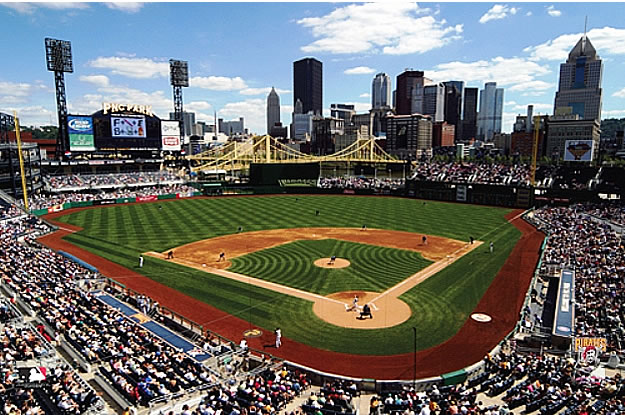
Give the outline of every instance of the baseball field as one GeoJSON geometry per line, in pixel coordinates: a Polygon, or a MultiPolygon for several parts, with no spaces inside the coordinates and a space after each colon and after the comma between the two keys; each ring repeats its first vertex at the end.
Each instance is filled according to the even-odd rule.
{"type": "MultiPolygon", "coordinates": [[[[70,251],[68,242],[77,248],[71,252],[92,263],[95,257],[116,265],[112,278],[158,299],[160,303],[183,313],[205,327],[238,341],[243,335],[228,328],[259,327],[264,333],[256,346],[268,348],[273,329],[281,327],[286,346],[269,353],[289,355],[289,342],[305,349],[328,351],[337,355],[392,356],[410,354],[414,349],[415,329],[418,350],[426,351],[448,343],[465,325],[513,251],[522,234],[519,227],[509,220],[518,213],[507,209],[386,197],[332,196],[281,196],[205,198],[82,209],[53,215],[55,220],[64,228],[63,239],[51,244],[70,251]],[[373,319],[360,320],[357,312],[346,311],[354,295],[359,295],[360,307],[366,302],[372,303],[373,319]],[[342,266],[331,265],[329,259],[335,256],[342,266]],[[140,254],[145,258],[143,267],[138,267],[140,254]],[[170,250],[175,258],[166,259],[170,250]]],[[[518,302],[515,298],[508,306],[515,308],[518,302]]]]}

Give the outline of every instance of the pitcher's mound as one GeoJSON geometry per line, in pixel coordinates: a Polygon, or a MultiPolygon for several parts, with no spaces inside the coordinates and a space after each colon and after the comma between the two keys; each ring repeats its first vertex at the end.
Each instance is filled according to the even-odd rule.
{"type": "Polygon", "coordinates": [[[314,260],[314,265],[318,267],[325,268],[333,268],[338,269],[347,267],[351,264],[348,260],[340,258],[336,258],[334,262],[335,263],[331,263],[330,258],[321,258],[315,261],[314,260]]]}

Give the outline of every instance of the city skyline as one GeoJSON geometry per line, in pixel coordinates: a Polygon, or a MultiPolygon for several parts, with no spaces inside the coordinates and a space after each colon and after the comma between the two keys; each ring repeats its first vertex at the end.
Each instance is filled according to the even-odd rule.
{"type": "Polygon", "coordinates": [[[242,116],[252,132],[263,134],[266,128],[266,98],[273,85],[282,101],[281,118],[286,126],[291,120],[293,93],[293,62],[311,56],[323,63],[323,112],[329,116],[331,103],[352,104],[359,113],[371,109],[371,83],[377,72],[388,73],[395,89],[397,75],[410,67],[436,82],[465,81],[465,87],[483,89],[486,82],[496,82],[504,91],[502,132],[510,132],[516,115],[525,113],[527,105],[533,104],[535,113],[552,115],[560,65],[583,34],[584,18],[588,14],[588,37],[604,61],[602,118],[625,117],[625,82],[619,76],[625,62],[625,30],[619,20],[622,5],[579,3],[365,3],[314,3],[236,4],[200,3],[184,4],[160,3],[4,3],[0,9],[5,56],[0,77],[0,111],[18,110],[23,125],[57,124],[53,74],[45,69],[44,37],[71,40],[75,72],[65,76],[70,114],[97,112],[105,100],[153,106],[156,114],[164,119],[173,109],[168,60],[172,58],[189,61],[190,87],[184,89],[184,109],[196,113],[196,119],[212,123],[214,111],[225,120],[237,120],[242,116]],[[176,27],[177,16],[184,16],[184,26],[176,27]],[[527,33],[519,33],[519,28],[527,28],[527,33]]]}

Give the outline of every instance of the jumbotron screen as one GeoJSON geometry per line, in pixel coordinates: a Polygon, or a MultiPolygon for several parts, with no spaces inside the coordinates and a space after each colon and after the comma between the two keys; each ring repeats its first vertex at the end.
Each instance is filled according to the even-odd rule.
{"type": "Polygon", "coordinates": [[[111,133],[113,138],[121,137],[126,138],[146,138],[146,126],[145,117],[127,117],[111,116],[111,133]]]}

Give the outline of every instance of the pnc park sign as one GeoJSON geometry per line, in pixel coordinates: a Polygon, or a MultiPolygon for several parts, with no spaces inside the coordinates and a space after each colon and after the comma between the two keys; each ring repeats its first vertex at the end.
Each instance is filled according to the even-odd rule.
{"type": "Polygon", "coordinates": [[[106,115],[108,113],[117,113],[126,111],[133,112],[146,115],[152,117],[154,116],[151,105],[122,104],[116,103],[103,103],[103,115],[106,115]]]}

